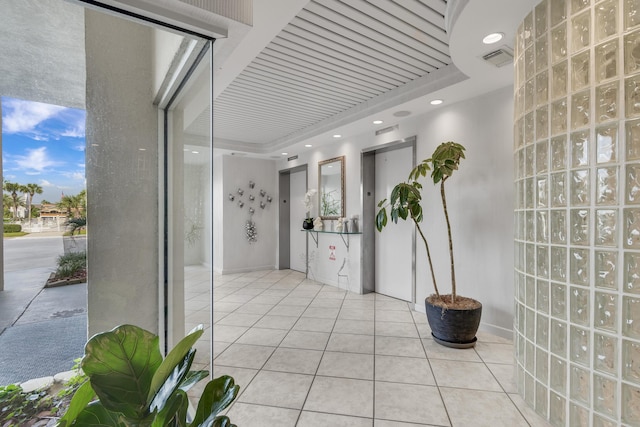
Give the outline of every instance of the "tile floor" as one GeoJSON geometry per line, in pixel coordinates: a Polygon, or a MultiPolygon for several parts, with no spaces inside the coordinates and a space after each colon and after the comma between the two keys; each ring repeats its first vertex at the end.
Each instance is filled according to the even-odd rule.
{"type": "MultiPolygon", "coordinates": [[[[549,426],[546,422],[532,411],[517,393],[513,380],[513,349],[511,341],[480,332],[475,349],[455,350],[438,345],[431,338],[425,315],[411,310],[408,303],[378,294],[359,295],[306,279],[303,274],[288,270],[218,276],[214,277],[214,376],[230,374],[241,387],[238,397],[227,412],[233,423],[241,427],[373,426],[377,427],[446,426],[549,426]]],[[[209,324],[208,270],[192,267],[187,272],[187,330],[199,323],[209,324]]],[[[210,342],[203,338],[198,342],[197,368],[208,369],[210,342]]]]}

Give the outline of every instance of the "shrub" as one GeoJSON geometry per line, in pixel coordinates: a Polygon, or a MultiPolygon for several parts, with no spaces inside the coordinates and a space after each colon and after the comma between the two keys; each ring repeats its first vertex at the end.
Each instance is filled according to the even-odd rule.
{"type": "Polygon", "coordinates": [[[57,278],[58,277],[69,277],[86,268],[86,252],[82,251],[83,252],[72,252],[59,256],[57,262],[58,266],[55,274],[57,278]]]}
{"type": "Polygon", "coordinates": [[[22,231],[22,226],[19,224],[4,224],[4,233],[17,233],[22,231]]]}

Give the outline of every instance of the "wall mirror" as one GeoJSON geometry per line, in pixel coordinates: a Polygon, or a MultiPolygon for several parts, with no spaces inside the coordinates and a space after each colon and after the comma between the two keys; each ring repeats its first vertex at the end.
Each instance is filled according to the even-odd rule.
{"type": "Polygon", "coordinates": [[[319,214],[322,219],[336,219],[345,216],[344,183],[344,156],[342,156],[319,162],[319,214]]]}

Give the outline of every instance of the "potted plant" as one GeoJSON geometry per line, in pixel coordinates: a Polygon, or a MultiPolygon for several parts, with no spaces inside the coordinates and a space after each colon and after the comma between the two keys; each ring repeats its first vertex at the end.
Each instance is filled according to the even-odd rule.
{"type": "Polygon", "coordinates": [[[453,142],[444,142],[437,147],[430,158],[423,160],[410,172],[407,182],[401,182],[392,189],[389,201],[385,199],[378,203],[379,210],[376,217],[376,227],[380,232],[388,223],[388,216],[395,223],[400,219],[413,221],[424,244],[435,293],[425,299],[427,317],[434,339],[442,345],[459,348],[466,348],[474,346],[476,341],[476,334],[480,321],[482,306],[477,300],[457,295],[452,235],[445,194],[445,183],[458,168],[461,160],[465,158],[463,145],[453,142]],[[451,293],[445,295],[440,293],[437,284],[428,242],[421,225],[423,218],[422,196],[423,186],[418,180],[429,172],[434,185],[440,184],[440,194],[447,228],[448,246],[450,263],[451,293]]]}
{"type": "Polygon", "coordinates": [[[306,219],[304,219],[303,224],[303,229],[309,230],[314,228],[314,218],[310,216],[313,205],[313,199],[317,192],[318,191],[314,189],[309,189],[305,194],[303,199],[303,203],[307,211],[306,213],[307,215],[306,219]]]}

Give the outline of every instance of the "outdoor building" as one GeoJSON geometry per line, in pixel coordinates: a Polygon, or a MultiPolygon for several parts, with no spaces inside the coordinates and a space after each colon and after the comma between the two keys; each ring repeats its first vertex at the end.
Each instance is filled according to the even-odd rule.
{"type": "MultiPolygon", "coordinates": [[[[158,333],[168,349],[199,322],[208,327],[196,364],[217,374],[227,372],[250,384],[229,413],[248,424],[284,419],[283,425],[392,425],[393,421],[422,425],[576,425],[587,426],[640,425],[640,281],[640,180],[640,102],[640,0],[441,0],[352,2],[344,0],[225,1],[169,0],[161,2],[5,0],[0,3],[0,50],[12,59],[0,62],[0,95],[85,109],[87,206],[88,316],[89,336],[127,322],[158,333]],[[434,291],[425,252],[414,226],[375,232],[375,208],[397,181],[405,180],[412,167],[446,140],[464,144],[466,157],[447,187],[459,293],[483,302],[481,333],[476,350],[451,352],[435,347],[424,318],[424,300],[434,291]],[[324,222],[324,232],[302,231],[302,220],[339,206],[324,222]],[[495,45],[482,39],[494,32],[503,36],[495,45]]],[[[437,275],[448,271],[448,244],[438,190],[425,196],[429,238],[437,275]]],[[[47,204],[39,209],[42,221],[67,215],[47,204]]]]}

